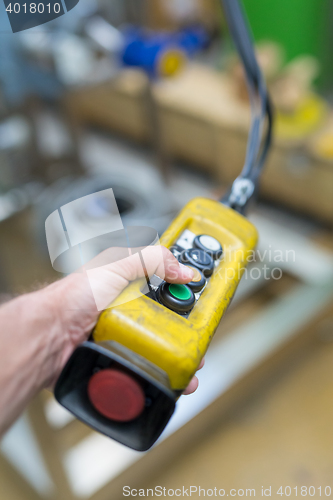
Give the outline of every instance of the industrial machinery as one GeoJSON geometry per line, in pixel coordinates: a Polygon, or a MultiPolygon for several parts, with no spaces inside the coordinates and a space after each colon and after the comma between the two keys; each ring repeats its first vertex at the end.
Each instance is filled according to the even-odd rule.
{"type": "MultiPolygon", "coordinates": [[[[260,174],[264,164],[271,140],[272,113],[264,81],[257,63],[246,23],[238,0],[224,0],[223,5],[231,33],[244,66],[252,109],[252,120],[244,169],[220,202],[200,198],[192,200],[180,213],[161,237],[160,243],[170,249],[179,261],[195,270],[193,280],[186,285],[169,284],[157,276],[147,277],[148,289],[145,279],[134,281],[101,315],[90,339],[75,350],[59,377],[55,390],[57,400],[81,420],[95,429],[134,449],[142,451],[149,449],[159,437],[172,415],[177,401],[195,373],[209,345],[215,331],[234,294],[251,253],[255,247],[257,239],[256,229],[244,216],[245,209],[256,194],[260,174]]],[[[136,237],[132,243],[129,233],[127,247],[138,247],[136,237]]]]}

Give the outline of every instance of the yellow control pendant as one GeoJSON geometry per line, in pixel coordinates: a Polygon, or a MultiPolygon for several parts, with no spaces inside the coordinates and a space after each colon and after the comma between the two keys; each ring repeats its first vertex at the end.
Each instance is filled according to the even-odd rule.
{"type": "Polygon", "coordinates": [[[165,306],[144,295],[133,300],[146,280],[139,281],[130,285],[119,298],[120,305],[114,305],[102,313],[93,333],[94,342],[115,341],[141,356],[163,370],[168,376],[173,391],[183,391],[195,373],[207,349],[215,331],[234,294],[250,255],[257,243],[257,232],[254,226],[244,217],[233,210],[213,200],[198,198],[190,202],[181,212],[161,238],[160,243],[168,248],[174,246],[186,229],[195,235],[207,235],[217,240],[223,248],[223,255],[214,270],[205,288],[188,316],[184,317],[165,306]]]}

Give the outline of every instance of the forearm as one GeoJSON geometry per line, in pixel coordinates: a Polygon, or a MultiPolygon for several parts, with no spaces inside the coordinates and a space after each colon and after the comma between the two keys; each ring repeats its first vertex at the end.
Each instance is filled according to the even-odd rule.
{"type": "Polygon", "coordinates": [[[57,374],[60,370],[70,349],[68,336],[58,312],[57,303],[61,298],[60,288],[65,286],[60,282],[42,290],[19,297],[0,307],[0,334],[1,342],[0,385],[0,435],[4,432],[22,411],[29,401],[39,390],[53,382],[57,374]]]}

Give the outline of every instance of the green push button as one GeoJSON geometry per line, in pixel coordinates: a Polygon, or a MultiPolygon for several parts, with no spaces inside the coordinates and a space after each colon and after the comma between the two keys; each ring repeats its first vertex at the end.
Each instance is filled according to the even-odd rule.
{"type": "Polygon", "coordinates": [[[192,290],[188,286],[180,284],[170,284],[166,282],[163,282],[159,289],[158,296],[160,302],[167,307],[177,313],[182,314],[188,313],[193,307],[195,303],[195,296],[192,290]]]}
{"type": "Polygon", "coordinates": [[[190,289],[184,285],[180,284],[171,284],[173,285],[169,285],[169,291],[173,297],[174,296],[177,299],[186,301],[190,299],[192,295],[190,289]]]}

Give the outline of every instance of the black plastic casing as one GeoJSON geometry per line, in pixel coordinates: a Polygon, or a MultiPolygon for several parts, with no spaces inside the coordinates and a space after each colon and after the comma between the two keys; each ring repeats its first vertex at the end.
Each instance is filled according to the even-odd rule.
{"type": "Polygon", "coordinates": [[[146,451],[154,444],[161,434],[174,412],[177,396],[165,383],[160,373],[156,373],[153,366],[149,366],[145,360],[135,355],[135,364],[131,359],[131,355],[127,356],[126,347],[118,352],[114,342],[108,342],[96,343],[88,341],[78,347],[71,356],[57,381],[54,394],[58,402],[84,423],[107,436],[137,451],[146,451]],[[117,422],[109,419],[100,414],[93,406],[88,398],[87,387],[91,376],[99,370],[111,367],[121,369],[132,375],[140,384],[145,392],[146,400],[146,405],[140,416],[129,422],[117,422]]]}

